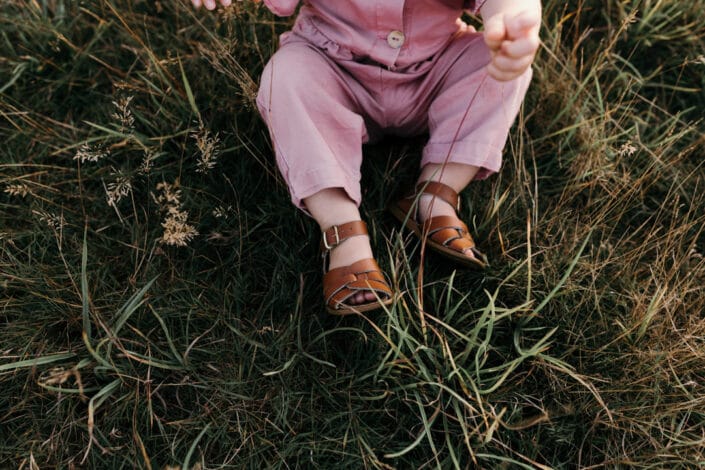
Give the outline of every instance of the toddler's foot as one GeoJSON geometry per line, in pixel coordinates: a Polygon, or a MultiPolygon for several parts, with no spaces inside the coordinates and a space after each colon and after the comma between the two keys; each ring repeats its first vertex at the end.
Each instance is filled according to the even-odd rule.
{"type": "MultiPolygon", "coordinates": [[[[420,224],[422,224],[431,217],[444,216],[452,217],[459,220],[456,209],[447,202],[437,197],[428,194],[424,194],[420,196],[418,204],[418,220],[420,224]]],[[[474,254],[472,248],[467,248],[460,253],[469,258],[480,261],[474,254]]]]}
{"type": "MultiPolygon", "coordinates": [[[[373,258],[373,255],[368,235],[357,235],[349,238],[332,250],[330,252],[329,270],[344,266],[348,266],[359,260],[373,258]]],[[[345,302],[352,305],[358,305],[372,302],[376,300],[374,293],[368,292],[360,293],[353,295],[345,302]]]]}
{"type": "Polygon", "coordinates": [[[390,305],[393,301],[393,293],[383,273],[373,256],[368,235],[367,225],[362,221],[356,204],[342,188],[326,188],[304,199],[305,206],[318,223],[322,231],[322,246],[324,257],[323,289],[326,306],[329,313],[339,315],[355,314],[374,310],[390,305]]]}
{"type": "Polygon", "coordinates": [[[391,204],[389,210],[397,219],[401,221],[419,237],[425,240],[426,246],[430,249],[469,268],[478,269],[484,269],[488,264],[486,256],[477,249],[465,223],[458,218],[456,211],[458,207],[459,196],[453,187],[443,183],[427,180],[418,182],[414,192],[391,204]]]}
{"type": "Polygon", "coordinates": [[[376,261],[372,256],[366,224],[360,220],[330,226],[322,232],[324,260],[323,290],[328,312],[332,314],[341,315],[355,314],[378,309],[393,303],[393,293],[384,275],[376,261]]]}

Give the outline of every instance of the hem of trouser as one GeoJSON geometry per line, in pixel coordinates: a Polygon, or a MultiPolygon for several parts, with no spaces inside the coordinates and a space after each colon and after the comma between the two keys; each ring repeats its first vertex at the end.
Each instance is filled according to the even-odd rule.
{"type": "Polygon", "coordinates": [[[327,168],[309,171],[295,176],[289,175],[291,179],[288,183],[290,190],[291,200],[294,205],[308,215],[311,215],[308,211],[303,203],[304,199],[311,196],[324,189],[340,188],[344,190],[350,199],[358,206],[361,204],[361,193],[359,187],[359,176],[357,180],[349,179],[342,175],[335,169],[328,169],[327,168]],[[310,178],[313,182],[307,182],[310,178]]]}
{"type": "Polygon", "coordinates": [[[450,143],[428,143],[424,149],[420,167],[430,164],[457,163],[476,166],[481,169],[476,175],[474,179],[484,179],[499,171],[502,161],[502,149],[486,142],[469,141],[450,143]]]}

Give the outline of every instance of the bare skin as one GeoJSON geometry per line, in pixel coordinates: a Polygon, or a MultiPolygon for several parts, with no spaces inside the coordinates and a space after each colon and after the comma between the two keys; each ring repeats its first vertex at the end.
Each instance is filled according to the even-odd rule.
{"type": "MultiPolygon", "coordinates": [[[[207,10],[214,10],[217,6],[218,2],[222,7],[227,7],[231,5],[233,0],[220,0],[216,3],[216,0],[191,0],[194,7],[199,8],[203,5],[207,10]]],[[[251,0],[255,3],[259,3],[260,0],[251,0]]]]}
{"type": "Polygon", "coordinates": [[[541,5],[539,0],[487,0],[481,9],[481,14],[483,18],[484,39],[491,53],[491,61],[487,67],[488,75],[499,81],[508,81],[519,77],[531,65],[540,44],[539,33],[541,22],[541,5]]]}

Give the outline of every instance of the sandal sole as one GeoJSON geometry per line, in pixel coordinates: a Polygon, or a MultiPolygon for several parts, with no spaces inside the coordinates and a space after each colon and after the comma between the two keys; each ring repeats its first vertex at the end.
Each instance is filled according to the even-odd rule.
{"type": "Polygon", "coordinates": [[[377,310],[390,305],[394,302],[394,298],[390,298],[382,301],[378,301],[370,303],[361,304],[358,306],[347,306],[343,308],[335,309],[326,305],[327,312],[332,315],[341,316],[345,316],[357,314],[377,310]]]}

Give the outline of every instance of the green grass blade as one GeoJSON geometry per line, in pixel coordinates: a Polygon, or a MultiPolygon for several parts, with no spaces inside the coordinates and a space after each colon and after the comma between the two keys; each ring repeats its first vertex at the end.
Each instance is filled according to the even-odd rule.
{"type": "Polygon", "coordinates": [[[191,86],[187,77],[180,58],[178,59],[179,67],[181,72],[182,80],[187,97],[188,101],[193,112],[198,118],[199,122],[201,122],[201,115],[196,104],[191,86]]]}
{"type": "Polygon", "coordinates": [[[271,376],[279,374],[287,370],[298,358],[298,353],[295,353],[282,367],[276,370],[265,372],[261,374],[264,376],[271,376]]]}
{"type": "Polygon", "coordinates": [[[548,304],[563,286],[572,273],[578,262],[588,242],[592,236],[592,229],[586,237],[578,250],[578,252],[571,262],[571,263],[559,281],[550,292],[534,310],[533,314],[536,315],[548,304]]]}
{"type": "Polygon", "coordinates": [[[121,329],[131,316],[145,301],[145,295],[159,276],[155,276],[144,286],[134,294],[128,300],[118,311],[116,315],[117,318],[115,323],[112,328],[112,334],[117,337],[121,329]]]}
{"type": "Polygon", "coordinates": [[[89,341],[92,341],[92,328],[90,316],[90,301],[87,274],[87,260],[88,256],[87,237],[87,226],[84,230],[83,244],[82,249],[81,270],[82,314],[83,329],[89,341]]]}
{"type": "Polygon", "coordinates": [[[189,470],[191,460],[198,444],[202,438],[209,429],[211,425],[209,422],[204,428],[198,435],[191,445],[184,459],[183,466],[183,470],[189,470]]]}
{"type": "Polygon", "coordinates": [[[179,353],[172,339],[168,329],[164,321],[161,317],[151,305],[149,305],[149,309],[158,321],[165,335],[169,348],[177,362],[182,366],[186,365],[185,364],[183,355],[179,353]]]}
{"type": "Polygon", "coordinates": [[[61,361],[75,357],[76,353],[60,353],[33,359],[24,360],[0,365],[0,372],[36,366],[49,364],[61,361]]]}

